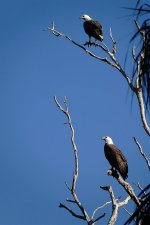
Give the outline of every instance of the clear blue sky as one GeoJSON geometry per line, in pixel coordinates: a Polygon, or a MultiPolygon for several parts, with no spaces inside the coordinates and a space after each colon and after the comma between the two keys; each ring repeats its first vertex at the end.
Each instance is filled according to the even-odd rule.
{"type": "MultiPolygon", "coordinates": [[[[143,130],[135,97],[131,109],[131,94],[128,90],[126,82],[116,70],[103,63],[91,58],[78,48],[65,40],[55,37],[49,33],[42,31],[54,21],[58,30],[64,32],[80,43],[84,43],[88,38],[83,30],[82,22],[78,17],[85,13],[102,22],[104,29],[104,41],[109,45],[109,27],[111,26],[118,45],[117,57],[123,65],[129,39],[135,30],[133,21],[131,17],[126,17],[131,13],[120,7],[127,6],[134,6],[136,1],[119,1],[79,0],[75,1],[63,0],[0,0],[0,25],[1,29],[0,42],[0,139],[0,225],[76,225],[82,223],[69,215],[65,210],[58,208],[59,203],[65,201],[69,194],[65,186],[65,181],[70,183],[74,165],[69,128],[63,123],[67,120],[58,110],[52,98],[55,94],[61,102],[66,95],[75,130],[75,136],[79,154],[79,177],[77,185],[77,193],[90,215],[94,209],[109,199],[108,194],[99,189],[99,185],[112,185],[116,196],[127,196],[113,178],[107,176],[106,172],[110,167],[104,156],[103,149],[104,144],[99,138],[104,135],[108,135],[112,137],[116,145],[122,149],[129,163],[129,182],[140,182],[143,187],[148,183],[149,178],[147,168],[132,139],[136,135],[148,155],[150,145],[148,138],[143,130]]],[[[110,213],[110,205],[101,210],[98,215],[106,211],[108,215],[102,220],[103,225],[107,221],[110,213]]],[[[121,209],[124,219],[129,216],[121,209]]],[[[131,66],[127,66],[127,72],[131,72],[131,66]]],[[[93,48],[100,56],[104,54],[93,48]]],[[[120,215],[118,225],[122,223],[122,219],[120,215]]],[[[130,57],[127,65],[132,65],[130,57]]]]}

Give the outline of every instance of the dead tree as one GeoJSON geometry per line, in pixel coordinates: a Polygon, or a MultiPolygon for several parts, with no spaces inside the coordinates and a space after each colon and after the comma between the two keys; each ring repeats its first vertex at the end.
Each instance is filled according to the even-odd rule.
{"type": "MultiPolygon", "coordinates": [[[[105,216],[105,211],[99,216],[95,217],[96,212],[109,204],[112,204],[112,213],[109,219],[108,224],[113,225],[117,219],[118,215],[118,210],[129,202],[129,200],[134,202],[137,208],[140,210],[142,202],[141,198],[135,194],[133,187],[129,183],[125,182],[122,178],[116,171],[111,170],[107,171],[109,176],[113,176],[116,180],[122,187],[126,191],[127,195],[126,199],[120,202],[116,197],[111,186],[101,186],[101,188],[109,193],[111,201],[105,203],[94,210],[92,216],[89,216],[85,208],[79,199],[76,192],[76,188],[79,170],[78,165],[79,161],[78,156],[78,152],[77,147],[75,143],[75,137],[73,125],[71,120],[71,116],[69,112],[66,97],[64,100],[64,107],[60,104],[56,97],[54,97],[55,102],[59,109],[67,118],[71,133],[71,140],[75,162],[74,172],[72,180],[72,184],[70,187],[66,182],[66,185],[72,197],[71,199],[67,199],[66,201],[77,206],[81,213],[80,215],[73,210],[65,204],[60,203],[59,207],[65,209],[73,216],[81,220],[85,221],[89,225],[94,225],[101,219],[105,216]]],[[[110,38],[112,43],[111,50],[109,49],[105,43],[98,44],[93,43],[96,47],[101,49],[106,55],[106,57],[102,57],[96,54],[88,49],[83,45],[75,41],[67,35],[56,30],[53,22],[52,27],[47,27],[49,28],[45,29],[57,37],[61,37],[66,39],[71,42],[85,52],[90,56],[111,66],[119,71],[122,76],[125,80],[131,91],[136,95],[137,99],[143,127],[148,136],[150,136],[150,128],[147,121],[143,96],[142,77],[141,69],[142,63],[143,58],[145,57],[144,52],[141,52],[141,57],[137,61],[135,50],[133,46],[132,55],[134,61],[136,59],[137,66],[136,81],[137,82],[133,83],[131,78],[126,72],[120,64],[116,57],[117,46],[115,41],[113,37],[111,29],[110,30],[110,38]]],[[[136,144],[141,154],[144,158],[148,169],[150,169],[150,162],[148,158],[144,152],[141,145],[134,136],[135,145],[136,144]]],[[[138,30],[141,28],[135,20],[135,24],[138,30]]],[[[143,40],[144,42],[144,33],[142,33],[143,40]]],[[[141,210],[140,213],[144,213],[141,210]]]]}
{"type": "Polygon", "coordinates": [[[73,199],[67,199],[66,201],[76,205],[80,210],[81,211],[81,215],[79,215],[67,206],[61,203],[60,203],[59,207],[62,208],[66,209],[71,215],[81,220],[83,220],[87,222],[87,225],[95,225],[97,221],[98,221],[104,217],[105,215],[105,213],[104,213],[96,218],[94,219],[93,217],[95,216],[90,217],[86,211],[85,208],[79,199],[77,194],[76,191],[76,185],[78,177],[79,167],[78,152],[77,147],[75,141],[75,135],[74,128],[72,123],[71,118],[68,107],[66,97],[64,100],[64,107],[62,107],[55,95],[54,99],[56,104],[60,110],[60,111],[64,113],[67,118],[69,127],[71,131],[71,140],[73,151],[74,156],[75,164],[72,181],[72,183],[71,188],[66,182],[66,185],[73,199]]]}
{"type": "MultiPolygon", "coordinates": [[[[93,57],[98,60],[106,63],[117,69],[126,81],[131,91],[136,95],[139,107],[141,118],[141,120],[145,131],[150,137],[150,128],[148,124],[145,111],[145,107],[143,95],[142,76],[142,61],[144,57],[145,57],[144,52],[140,52],[141,56],[139,60],[137,60],[135,51],[135,47],[133,47],[132,51],[132,55],[133,59],[137,65],[136,81],[135,84],[132,81],[132,80],[129,75],[125,72],[123,68],[120,64],[116,57],[117,47],[116,42],[113,37],[112,32],[110,27],[110,38],[112,42],[112,44],[111,51],[104,42],[101,44],[97,44],[93,43],[93,45],[101,49],[106,55],[106,57],[101,57],[88,49],[84,46],[83,45],[78,43],[71,38],[67,35],[56,30],[55,26],[53,21],[52,27],[48,27],[46,30],[50,32],[57,37],[61,37],[66,39],[71,42],[75,45],[80,48],[92,57],[93,57]]],[[[141,34],[143,38],[143,42],[145,41],[144,32],[143,32],[139,34],[141,34]]],[[[137,29],[140,29],[140,27],[136,21],[135,22],[137,29]]]]}
{"type": "Polygon", "coordinates": [[[106,202],[104,205],[100,206],[94,210],[92,216],[89,216],[83,205],[79,199],[77,194],[76,191],[76,187],[78,176],[79,170],[79,166],[78,152],[77,147],[75,141],[75,134],[68,107],[66,97],[64,100],[64,107],[60,104],[55,95],[54,98],[56,104],[61,112],[64,113],[67,118],[67,122],[71,131],[71,140],[73,151],[74,156],[75,164],[72,181],[72,183],[71,187],[66,183],[67,188],[69,191],[72,197],[72,199],[66,199],[67,202],[74,204],[78,207],[81,212],[81,215],[79,215],[69,207],[61,203],[60,203],[59,207],[62,208],[66,209],[71,215],[81,220],[82,220],[86,221],[87,225],[96,225],[97,222],[104,217],[106,213],[104,211],[102,215],[101,215],[95,218],[94,218],[97,211],[104,207],[108,204],[112,203],[112,214],[109,220],[109,225],[113,225],[117,219],[119,207],[121,207],[127,204],[130,199],[134,199],[133,200],[139,207],[140,203],[133,190],[132,187],[119,176],[118,175],[116,179],[120,182],[127,192],[128,194],[127,198],[121,202],[118,202],[118,199],[115,198],[113,192],[112,187],[102,187],[100,188],[109,192],[111,198],[111,202],[106,202]]]}

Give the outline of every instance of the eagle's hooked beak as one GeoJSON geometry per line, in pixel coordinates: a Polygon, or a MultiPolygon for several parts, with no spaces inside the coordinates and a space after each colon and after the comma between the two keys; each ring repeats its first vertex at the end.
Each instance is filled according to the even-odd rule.
{"type": "Polygon", "coordinates": [[[79,19],[83,19],[85,17],[81,16],[80,15],[79,19]]]}
{"type": "Polygon", "coordinates": [[[105,140],[105,136],[103,136],[102,138],[101,136],[101,140],[105,140]]]}

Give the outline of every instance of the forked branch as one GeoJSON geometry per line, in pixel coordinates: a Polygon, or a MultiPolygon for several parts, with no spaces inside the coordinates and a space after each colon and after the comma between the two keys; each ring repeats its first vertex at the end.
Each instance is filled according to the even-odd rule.
{"type": "Polygon", "coordinates": [[[56,104],[60,111],[64,113],[67,118],[69,127],[70,127],[71,133],[71,141],[73,149],[74,158],[75,162],[74,172],[73,175],[71,189],[67,183],[66,184],[66,185],[71,194],[73,198],[73,200],[66,199],[68,200],[65,201],[75,204],[79,208],[82,214],[83,215],[79,215],[67,206],[61,203],[60,203],[59,207],[62,208],[66,209],[71,215],[79,219],[84,220],[86,221],[88,225],[95,225],[97,221],[98,221],[105,216],[105,213],[95,219],[91,218],[90,217],[86,211],[80,200],[79,200],[77,195],[76,192],[76,182],[77,184],[79,166],[78,153],[77,147],[75,143],[75,135],[74,128],[72,124],[71,118],[68,107],[66,98],[64,98],[64,107],[61,106],[56,97],[57,96],[54,96],[54,100],[56,104]]]}
{"type": "MultiPolygon", "coordinates": [[[[132,91],[136,94],[140,111],[141,118],[143,125],[144,128],[147,134],[150,136],[150,128],[147,122],[145,111],[145,107],[143,98],[143,94],[142,85],[140,77],[140,68],[139,68],[136,81],[136,82],[135,86],[130,78],[130,77],[124,70],[117,59],[115,55],[117,50],[116,42],[113,37],[111,28],[110,31],[110,38],[112,42],[112,50],[109,50],[109,49],[105,43],[103,42],[100,44],[93,44],[95,45],[101,49],[106,55],[106,57],[101,57],[88,49],[84,46],[75,41],[67,35],[56,30],[55,27],[54,23],[53,21],[52,27],[49,27],[45,30],[50,32],[57,37],[62,37],[73,43],[75,45],[80,48],[92,57],[98,60],[106,63],[117,69],[125,79],[126,80],[128,85],[132,91]]],[[[132,53],[133,59],[134,61],[135,59],[135,48],[132,53]]],[[[139,30],[140,29],[139,27],[136,22],[136,24],[139,30]]],[[[142,63],[138,62],[136,62],[140,65],[142,63]]]]}
{"type": "MultiPolygon", "coordinates": [[[[93,45],[94,45],[102,49],[106,54],[109,58],[109,59],[106,57],[101,57],[97,55],[93,52],[89,50],[82,45],[78,43],[71,38],[67,35],[56,30],[55,28],[54,21],[52,27],[48,27],[45,31],[50,31],[51,33],[57,37],[62,37],[73,43],[73,44],[77,46],[83,50],[91,56],[100,61],[102,61],[116,68],[123,76],[126,80],[128,84],[133,91],[135,91],[135,89],[134,85],[133,85],[131,80],[127,74],[125,72],[115,57],[116,51],[116,42],[113,37],[111,27],[110,30],[110,38],[112,42],[112,50],[110,50],[104,42],[101,44],[97,44],[93,43],[93,45]]],[[[92,45],[92,43],[90,44],[92,45]]]]}
{"type": "Polygon", "coordinates": [[[116,220],[117,220],[119,207],[121,207],[127,204],[128,202],[131,198],[129,195],[125,200],[121,201],[123,202],[118,202],[116,198],[115,197],[113,190],[111,186],[100,186],[100,188],[106,191],[108,191],[111,199],[112,205],[112,213],[108,223],[108,225],[112,225],[115,224],[116,220]]]}
{"type": "Polygon", "coordinates": [[[138,207],[140,204],[140,202],[138,198],[135,194],[133,189],[131,185],[124,180],[118,173],[116,170],[108,170],[107,172],[109,176],[113,176],[118,182],[125,190],[130,197],[135,203],[138,207]]]}

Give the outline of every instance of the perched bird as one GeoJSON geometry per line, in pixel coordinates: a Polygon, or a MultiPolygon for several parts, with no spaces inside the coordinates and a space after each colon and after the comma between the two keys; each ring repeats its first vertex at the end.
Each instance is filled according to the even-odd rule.
{"type": "Polygon", "coordinates": [[[85,32],[89,37],[89,42],[87,43],[91,44],[91,37],[95,38],[95,42],[96,40],[103,41],[103,31],[102,26],[98,21],[94,20],[89,16],[88,15],[84,15],[79,18],[83,19],[85,22],[84,21],[83,25],[85,32]]]}
{"type": "Polygon", "coordinates": [[[114,144],[111,138],[107,136],[103,136],[105,137],[101,137],[103,138],[101,139],[105,141],[104,150],[105,156],[108,161],[112,167],[112,169],[115,169],[120,173],[124,180],[128,177],[128,166],[127,161],[123,154],[114,144]]]}

